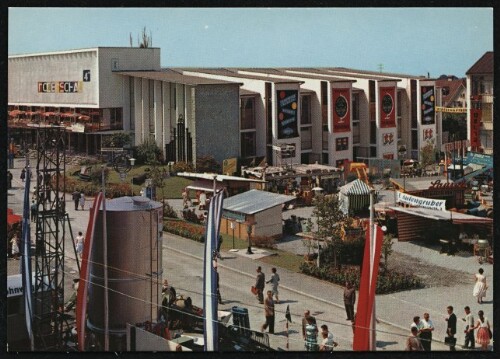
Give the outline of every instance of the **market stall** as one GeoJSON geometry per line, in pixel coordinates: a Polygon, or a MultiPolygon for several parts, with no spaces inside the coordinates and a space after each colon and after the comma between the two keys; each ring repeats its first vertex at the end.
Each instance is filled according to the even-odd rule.
{"type": "Polygon", "coordinates": [[[350,213],[351,214],[364,210],[368,210],[370,203],[370,193],[371,189],[367,184],[359,179],[357,179],[341,187],[340,188],[339,196],[339,200],[341,204],[341,210],[346,214],[350,213]]]}

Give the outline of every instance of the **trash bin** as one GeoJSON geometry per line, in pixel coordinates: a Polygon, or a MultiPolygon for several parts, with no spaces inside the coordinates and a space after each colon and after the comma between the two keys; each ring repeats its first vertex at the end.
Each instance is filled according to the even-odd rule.
{"type": "Polygon", "coordinates": [[[249,328],[250,330],[249,316],[247,308],[246,308],[235,306],[232,307],[233,325],[238,328],[238,332],[240,335],[249,336],[250,334],[249,328]]]}

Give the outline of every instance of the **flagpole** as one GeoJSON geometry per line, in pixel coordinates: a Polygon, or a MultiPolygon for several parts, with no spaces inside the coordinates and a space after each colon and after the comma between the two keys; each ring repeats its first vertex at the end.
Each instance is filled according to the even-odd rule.
{"type": "MultiPolygon", "coordinates": [[[[372,188],[370,191],[370,254],[370,283],[372,283],[374,279],[373,277],[374,275],[375,249],[374,210],[374,202],[375,190],[372,188]]],[[[373,295],[373,303],[369,329],[369,351],[376,351],[376,332],[375,299],[375,295],[373,295]]]]}

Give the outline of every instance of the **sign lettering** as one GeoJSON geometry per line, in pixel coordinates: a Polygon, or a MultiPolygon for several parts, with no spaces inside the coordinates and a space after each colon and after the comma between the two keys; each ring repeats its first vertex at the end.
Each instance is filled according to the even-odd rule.
{"type": "Polygon", "coordinates": [[[57,81],[55,82],[38,82],[37,85],[38,89],[38,93],[79,93],[83,92],[83,81],[57,81]]]}
{"type": "Polygon", "coordinates": [[[466,188],[466,184],[465,182],[457,183],[452,182],[448,183],[441,183],[441,180],[438,179],[438,180],[431,182],[431,187],[430,185],[429,189],[461,189],[466,188]]]}
{"type": "Polygon", "coordinates": [[[397,202],[399,202],[413,206],[431,209],[445,211],[445,206],[446,200],[432,199],[425,198],[411,195],[397,191],[397,202]]]}

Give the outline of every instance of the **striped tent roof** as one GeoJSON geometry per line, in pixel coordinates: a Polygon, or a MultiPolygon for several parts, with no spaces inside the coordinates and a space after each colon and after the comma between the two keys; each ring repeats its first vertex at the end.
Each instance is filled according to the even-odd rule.
{"type": "Polygon", "coordinates": [[[345,195],[365,195],[370,194],[370,187],[364,182],[359,179],[357,179],[341,187],[340,188],[340,192],[345,195]]]}

